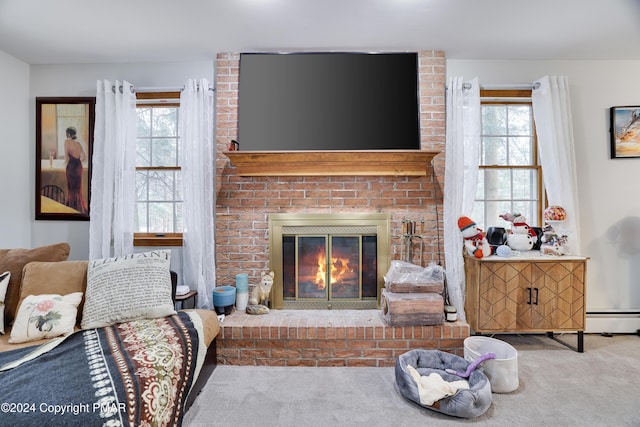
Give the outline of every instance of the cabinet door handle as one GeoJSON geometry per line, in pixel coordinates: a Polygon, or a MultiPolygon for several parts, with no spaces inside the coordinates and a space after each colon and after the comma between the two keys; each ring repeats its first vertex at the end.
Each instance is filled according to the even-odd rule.
{"type": "Polygon", "coordinates": [[[528,299],[527,304],[530,305],[532,304],[532,289],[530,286],[528,289],[527,287],[528,295],[528,299]]]}
{"type": "Polygon", "coordinates": [[[539,290],[536,286],[536,288],[534,288],[535,292],[535,300],[534,304],[537,305],[538,305],[538,300],[539,290]]]}

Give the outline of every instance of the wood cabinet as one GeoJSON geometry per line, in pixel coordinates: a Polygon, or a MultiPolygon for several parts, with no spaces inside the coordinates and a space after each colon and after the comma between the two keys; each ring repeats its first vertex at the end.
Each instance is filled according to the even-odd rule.
{"type": "Polygon", "coordinates": [[[585,302],[586,258],[571,256],[540,256],[537,251],[530,254],[506,258],[494,256],[480,259],[465,256],[466,292],[465,310],[468,322],[475,333],[522,332],[547,332],[552,338],[555,331],[578,331],[578,351],[582,351],[586,315],[585,302]]]}

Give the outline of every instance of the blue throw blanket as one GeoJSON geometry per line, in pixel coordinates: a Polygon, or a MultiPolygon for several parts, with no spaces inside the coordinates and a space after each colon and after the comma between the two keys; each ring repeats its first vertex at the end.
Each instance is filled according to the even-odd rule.
{"type": "Polygon", "coordinates": [[[134,321],[103,328],[78,331],[51,350],[18,366],[6,369],[7,365],[34,351],[34,347],[0,353],[0,374],[0,425],[45,426],[52,425],[89,426],[181,425],[185,402],[194,379],[199,344],[197,331],[187,313],[180,312],[173,316],[157,319],[134,321]]]}

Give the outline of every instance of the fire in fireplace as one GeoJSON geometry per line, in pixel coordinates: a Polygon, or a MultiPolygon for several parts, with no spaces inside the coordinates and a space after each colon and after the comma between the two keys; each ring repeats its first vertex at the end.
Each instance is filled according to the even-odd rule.
{"type": "Polygon", "coordinates": [[[283,298],[288,299],[319,299],[324,300],[377,298],[377,235],[328,235],[322,236],[303,236],[287,235],[283,236],[283,298]]]}
{"type": "Polygon", "coordinates": [[[383,275],[389,264],[389,216],[381,214],[274,214],[270,216],[270,253],[271,267],[276,273],[273,289],[274,308],[338,308],[376,308],[379,300],[379,293],[383,283],[383,275]]]}

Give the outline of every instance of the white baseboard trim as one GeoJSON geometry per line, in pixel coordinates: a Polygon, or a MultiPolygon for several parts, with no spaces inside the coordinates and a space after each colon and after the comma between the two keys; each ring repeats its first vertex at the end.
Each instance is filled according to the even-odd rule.
{"type": "Polygon", "coordinates": [[[640,328],[640,313],[625,314],[619,313],[595,314],[587,314],[586,321],[586,327],[585,332],[590,333],[636,333],[640,328]]]}

